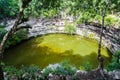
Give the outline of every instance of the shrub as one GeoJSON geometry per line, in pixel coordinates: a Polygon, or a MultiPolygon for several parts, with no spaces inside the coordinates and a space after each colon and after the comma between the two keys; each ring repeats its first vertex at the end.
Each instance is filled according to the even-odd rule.
{"type": "Polygon", "coordinates": [[[119,17],[117,17],[113,15],[107,15],[105,18],[105,26],[111,26],[119,28],[120,24],[120,20],[119,17]]]}
{"type": "Polygon", "coordinates": [[[102,20],[100,15],[96,15],[94,18],[96,22],[97,21],[99,23],[101,23],[101,19],[102,20]]]}
{"type": "Polygon", "coordinates": [[[79,67],[80,70],[84,70],[89,71],[93,69],[92,65],[88,62],[87,61],[84,65],[79,67]]]}
{"type": "Polygon", "coordinates": [[[112,24],[112,27],[115,23],[114,20],[111,16],[107,16],[106,18],[105,16],[105,26],[111,26],[112,24]]]}
{"type": "Polygon", "coordinates": [[[18,5],[18,0],[0,0],[0,10],[1,14],[0,15],[0,19],[2,19],[6,17],[11,17],[15,16],[19,9],[19,5],[18,7],[19,3],[18,5]]]}
{"type": "Polygon", "coordinates": [[[39,67],[32,65],[31,65],[28,67],[22,66],[21,70],[19,70],[19,75],[23,76],[23,78],[26,77],[30,78],[31,76],[32,80],[34,78],[35,80],[35,76],[36,78],[39,70],[39,67]]]}
{"type": "Polygon", "coordinates": [[[76,30],[76,24],[72,23],[65,22],[65,27],[64,31],[67,33],[72,35],[76,30]]]}
{"type": "Polygon", "coordinates": [[[70,76],[74,75],[77,69],[69,64],[68,62],[62,62],[59,64],[50,65],[43,70],[43,76],[46,76],[50,73],[61,75],[72,75],[70,76]]]}
{"type": "Polygon", "coordinates": [[[65,76],[66,75],[74,75],[77,69],[73,66],[71,65],[70,64],[68,61],[64,61],[59,64],[64,68],[64,69],[66,72],[65,76]]]}
{"type": "Polygon", "coordinates": [[[19,72],[18,69],[17,69],[13,66],[4,66],[3,71],[7,73],[5,74],[11,76],[9,77],[14,76],[19,76],[19,72]]]}
{"type": "Polygon", "coordinates": [[[91,66],[89,62],[88,62],[84,64],[84,70],[88,71],[92,70],[92,64],[91,66]]]}
{"type": "Polygon", "coordinates": [[[76,21],[78,25],[79,24],[83,23],[83,21],[82,12],[77,19],[76,21]]]}
{"type": "Polygon", "coordinates": [[[108,71],[112,71],[116,69],[120,69],[120,50],[116,51],[112,56],[112,60],[111,63],[108,64],[107,69],[108,71]]]}
{"type": "Polygon", "coordinates": [[[29,80],[34,79],[34,80],[38,78],[39,76],[38,77],[39,68],[37,66],[31,65],[28,67],[21,66],[23,67],[20,69],[20,70],[15,68],[14,66],[4,66],[3,70],[4,70],[5,73],[6,71],[6,75],[5,79],[7,80],[11,80],[11,77],[14,76],[18,79],[21,80],[25,79],[23,80],[29,80]]]}
{"type": "MultiPolygon", "coordinates": [[[[12,34],[12,35],[7,41],[5,45],[6,49],[7,48],[11,45],[14,45],[18,43],[22,40],[26,39],[27,38],[27,34],[28,30],[26,29],[22,29],[24,30],[21,30],[17,32],[14,34],[12,34]]],[[[1,41],[3,38],[3,37],[7,32],[8,31],[3,28],[0,28],[0,43],[1,41]]]]}
{"type": "Polygon", "coordinates": [[[94,15],[89,12],[83,12],[83,14],[82,12],[76,21],[78,25],[79,24],[89,22],[93,21],[93,17],[92,19],[93,16],[94,15]]]}

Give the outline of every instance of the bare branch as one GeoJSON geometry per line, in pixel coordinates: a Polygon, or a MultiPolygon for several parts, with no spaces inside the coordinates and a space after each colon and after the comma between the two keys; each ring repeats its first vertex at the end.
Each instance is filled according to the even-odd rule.
{"type": "Polygon", "coordinates": [[[28,24],[24,25],[26,26],[20,26],[16,28],[16,32],[17,31],[21,29],[27,28],[31,28],[33,27],[28,24]]]}

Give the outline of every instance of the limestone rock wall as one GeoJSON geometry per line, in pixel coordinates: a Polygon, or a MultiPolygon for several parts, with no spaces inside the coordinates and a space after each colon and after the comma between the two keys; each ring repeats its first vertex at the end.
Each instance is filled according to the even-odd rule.
{"type": "MultiPolygon", "coordinates": [[[[66,20],[57,19],[40,19],[32,21],[31,20],[26,23],[31,23],[31,24],[33,28],[29,30],[28,38],[29,37],[31,37],[43,34],[54,33],[65,33],[64,29],[65,21],[66,20]]],[[[103,34],[104,35],[103,38],[102,42],[104,46],[108,48],[111,52],[115,52],[116,50],[120,50],[120,30],[118,29],[106,27],[104,27],[103,34]]],[[[90,25],[80,24],[82,25],[77,25],[76,27],[76,31],[73,33],[78,34],[79,34],[83,36],[93,38],[97,40],[99,40],[100,28],[101,27],[98,27],[90,25]]],[[[67,20],[68,22],[69,20],[69,19],[67,20]]],[[[70,23],[72,23],[71,21],[70,23]]]]}

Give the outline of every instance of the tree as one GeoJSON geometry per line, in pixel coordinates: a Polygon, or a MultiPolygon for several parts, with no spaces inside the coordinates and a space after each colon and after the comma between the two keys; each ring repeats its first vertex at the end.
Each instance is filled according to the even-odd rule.
{"type": "Polygon", "coordinates": [[[24,15],[24,10],[27,6],[29,3],[30,2],[33,0],[22,0],[21,2],[23,3],[21,4],[18,16],[13,26],[4,36],[0,44],[0,80],[4,80],[4,76],[1,64],[2,60],[2,55],[4,51],[5,44],[9,37],[18,30],[22,29],[23,28],[30,28],[30,26],[17,26],[22,23],[23,23],[22,17],[23,19],[24,15]]]}
{"type": "Polygon", "coordinates": [[[100,2],[96,1],[98,0],[93,0],[94,6],[94,10],[100,14],[102,18],[101,25],[100,33],[100,37],[98,45],[98,58],[97,56],[98,60],[98,70],[100,70],[101,74],[103,77],[104,79],[104,74],[103,69],[104,65],[103,62],[104,60],[102,56],[101,55],[101,48],[102,40],[103,32],[104,22],[106,14],[106,12],[108,8],[108,0],[103,0],[100,2]]]}
{"type": "MultiPolygon", "coordinates": [[[[98,45],[98,61],[99,61],[99,67],[98,67],[99,69],[103,69],[103,59],[101,55],[101,43],[102,43],[102,36],[103,36],[103,27],[104,27],[104,20],[106,15],[106,11],[108,7],[108,1],[106,0],[106,2],[105,1],[100,3],[100,7],[97,8],[99,9],[99,12],[102,18],[102,21],[101,22],[103,22],[101,23],[101,30],[100,30],[100,40],[99,40],[99,45],[98,45]],[[106,4],[104,4],[105,2],[106,4]],[[101,4],[103,5],[101,6],[101,4]]],[[[98,11],[96,7],[96,10],[98,11]]],[[[98,4],[97,6],[99,6],[98,4]]],[[[99,4],[99,3],[98,3],[99,4]]]]}

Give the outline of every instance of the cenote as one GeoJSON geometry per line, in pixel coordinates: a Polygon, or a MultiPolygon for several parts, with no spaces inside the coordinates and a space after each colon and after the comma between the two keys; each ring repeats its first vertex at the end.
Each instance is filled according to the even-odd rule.
{"type": "MultiPolygon", "coordinates": [[[[78,68],[88,62],[93,66],[96,67],[98,62],[97,59],[97,53],[98,43],[97,41],[93,39],[87,38],[77,35],[59,34],[48,34],[40,36],[28,40],[20,43],[13,47],[6,50],[4,54],[4,61],[6,65],[10,65],[19,66],[23,65],[27,66],[33,64],[40,67],[41,68],[43,68],[49,65],[50,64],[58,63],[65,60],[68,60],[70,63],[78,68]]],[[[107,48],[102,47],[102,53],[101,51],[103,58],[104,56],[105,63],[104,61],[105,65],[108,63],[109,63],[110,59],[109,50],[108,52],[107,48]]]]}

